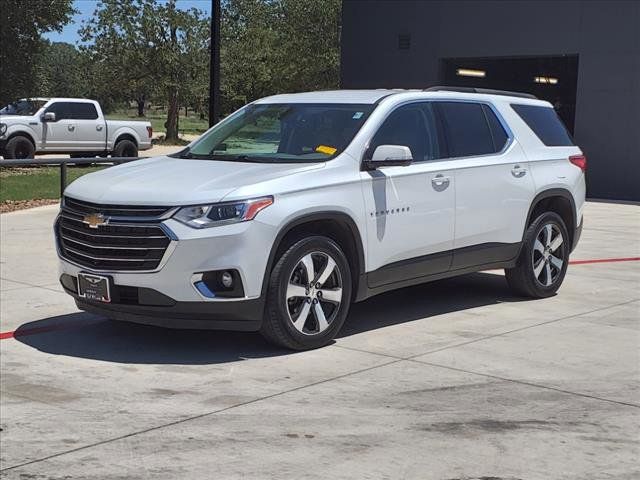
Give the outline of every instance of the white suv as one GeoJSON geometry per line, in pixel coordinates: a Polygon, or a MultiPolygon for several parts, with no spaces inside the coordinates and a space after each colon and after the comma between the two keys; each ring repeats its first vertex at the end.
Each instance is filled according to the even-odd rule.
{"type": "Polygon", "coordinates": [[[61,270],[61,283],[81,309],[115,319],[165,326],[260,331],[271,342],[293,349],[315,348],[329,343],[342,327],[351,304],[384,291],[481,270],[504,268],[509,285],[519,296],[546,297],[554,294],[564,279],[570,254],[580,236],[585,195],[585,157],[571,139],[549,103],[522,94],[474,89],[472,93],[443,87],[420,91],[381,90],[318,92],[272,96],[252,103],[226,118],[178,154],[137,161],[83,176],[67,188],[55,227],[61,270]]]}

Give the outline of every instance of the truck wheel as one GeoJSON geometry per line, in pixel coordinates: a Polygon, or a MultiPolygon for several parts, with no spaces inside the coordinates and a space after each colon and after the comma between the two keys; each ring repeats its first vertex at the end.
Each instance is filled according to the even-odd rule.
{"type": "Polygon", "coordinates": [[[265,316],[260,333],[270,342],[276,345],[295,350],[306,350],[321,347],[328,344],[340,330],[347,316],[351,299],[351,274],[348,261],[339,246],[331,239],[320,236],[312,236],[301,240],[290,246],[277,262],[270,276],[266,301],[265,316]]]}
{"type": "Polygon", "coordinates": [[[34,146],[28,138],[23,136],[15,136],[8,140],[5,149],[5,159],[30,159],[34,158],[35,152],[34,146]]]}
{"type": "Polygon", "coordinates": [[[138,149],[135,143],[127,139],[122,139],[124,140],[119,140],[116,144],[112,154],[113,157],[138,157],[138,149]]]}
{"type": "Polygon", "coordinates": [[[515,267],[505,270],[506,279],[511,290],[518,295],[536,298],[544,298],[554,295],[561,285],[565,276],[569,260],[570,249],[568,232],[564,222],[560,216],[553,212],[546,212],[539,216],[528,228],[525,234],[521,252],[515,267]]]}

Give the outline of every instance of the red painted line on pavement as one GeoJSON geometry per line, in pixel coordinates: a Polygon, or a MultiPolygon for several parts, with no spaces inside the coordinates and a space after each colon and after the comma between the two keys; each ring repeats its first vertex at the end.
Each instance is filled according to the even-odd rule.
{"type": "MultiPolygon", "coordinates": [[[[0,332],[0,340],[13,338],[54,331],[61,330],[79,325],[80,323],[84,324],[86,322],[80,322],[72,324],[61,324],[49,326],[39,327],[14,331],[0,332]]],[[[640,261],[640,257],[629,257],[625,258],[614,258],[600,259],[578,260],[570,261],[569,264],[574,265],[621,262],[640,261]]]]}
{"type": "Polygon", "coordinates": [[[0,332],[0,340],[32,335],[42,333],[44,333],[61,330],[78,326],[86,322],[78,322],[76,323],[61,324],[46,326],[21,329],[14,331],[0,332]]]}
{"type": "Polygon", "coordinates": [[[625,262],[636,261],[640,261],[640,257],[630,257],[626,258],[616,258],[600,259],[582,260],[578,260],[570,261],[569,264],[572,265],[590,264],[601,263],[625,262]]]}

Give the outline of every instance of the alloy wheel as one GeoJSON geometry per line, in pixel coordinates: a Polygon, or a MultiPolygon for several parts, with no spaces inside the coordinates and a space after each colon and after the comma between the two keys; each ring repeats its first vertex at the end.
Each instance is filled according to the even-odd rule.
{"type": "Polygon", "coordinates": [[[327,253],[316,251],[305,255],[299,260],[290,275],[286,291],[286,303],[289,319],[296,330],[304,335],[316,335],[326,331],[339,313],[342,300],[342,276],[339,267],[334,259],[327,253]]]}
{"type": "Polygon", "coordinates": [[[547,223],[541,227],[536,236],[532,252],[532,258],[533,272],[537,282],[545,287],[550,287],[560,278],[565,260],[565,246],[563,236],[559,227],[552,223],[547,223]]]}

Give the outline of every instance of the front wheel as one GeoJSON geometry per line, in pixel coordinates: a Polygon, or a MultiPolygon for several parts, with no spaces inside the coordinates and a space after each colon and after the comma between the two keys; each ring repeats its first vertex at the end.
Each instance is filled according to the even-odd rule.
{"type": "Polygon", "coordinates": [[[542,214],[530,225],[525,234],[522,249],[515,268],[505,270],[506,278],[510,288],[517,295],[539,298],[544,298],[554,295],[561,285],[565,276],[568,264],[570,251],[568,231],[563,220],[557,213],[547,212],[542,214]]]}
{"type": "Polygon", "coordinates": [[[4,157],[7,159],[32,159],[35,155],[35,147],[27,137],[18,135],[9,139],[5,147],[4,157]]]}
{"type": "Polygon", "coordinates": [[[306,350],[321,347],[331,342],[342,326],[348,313],[351,299],[351,273],[347,259],[338,245],[331,239],[319,236],[313,236],[301,240],[290,246],[277,262],[270,275],[264,321],[261,330],[262,335],[271,343],[294,350],[306,350]]]}

